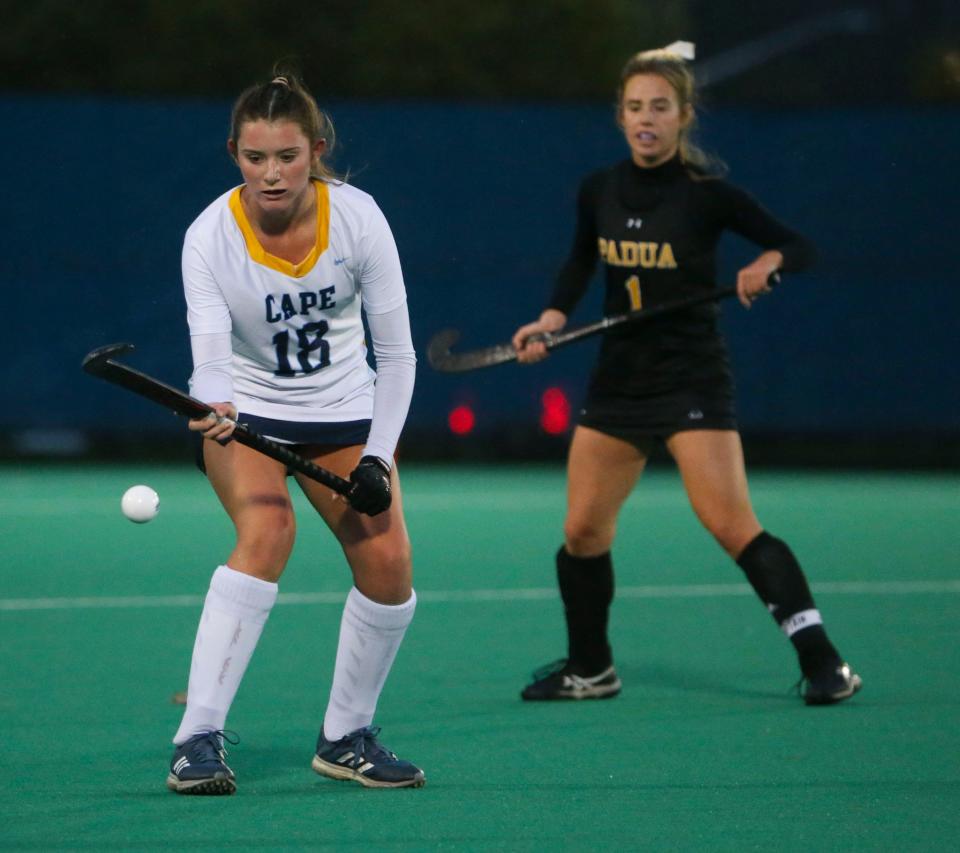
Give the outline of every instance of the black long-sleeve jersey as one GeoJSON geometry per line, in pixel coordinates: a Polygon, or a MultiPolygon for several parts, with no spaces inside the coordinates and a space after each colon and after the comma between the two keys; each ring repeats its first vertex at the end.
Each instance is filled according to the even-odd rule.
{"type": "MultiPolygon", "coordinates": [[[[604,264],[606,284],[604,313],[615,314],[650,307],[715,290],[715,249],[723,231],[730,229],[763,248],[782,252],[784,272],[804,270],[815,258],[815,248],[804,238],[781,223],[747,193],[724,180],[697,172],[676,158],[655,168],[642,168],[627,160],[586,177],[578,194],[578,220],[571,252],[559,274],[549,306],[569,315],[586,290],[598,259],[604,264]]],[[[710,389],[732,384],[725,343],[718,329],[719,306],[707,304],[642,324],[620,326],[605,334],[590,391],[617,395],[646,396],[689,387],[710,389]]]]}

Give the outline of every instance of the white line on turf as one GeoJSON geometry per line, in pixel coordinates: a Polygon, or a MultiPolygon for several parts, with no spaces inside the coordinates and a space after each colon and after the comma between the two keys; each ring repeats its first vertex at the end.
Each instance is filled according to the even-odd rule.
{"type": "MultiPolygon", "coordinates": [[[[150,607],[201,607],[203,602],[203,595],[172,595],[168,596],[103,596],[0,599],[0,611],[75,610],[112,608],[131,609],[150,607]]],[[[960,593],[960,580],[936,581],[888,581],[872,582],[848,581],[813,584],[813,591],[818,594],[889,596],[924,594],[960,593]]],[[[553,599],[558,596],[557,589],[550,587],[461,590],[418,590],[418,601],[422,603],[470,603],[523,601],[553,599]]],[[[647,599],[712,598],[734,596],[750,596],[754,594],[747,584],[689,584],[691,585],[628,586],[617,588],[618,598],[647,599]]],[[[277,603],[283,605],[342,605],[347,592],[318,592],[314,593],[280,593],[277,603]]]]}
{"type": "MultiPolygon", "coordinates": [[[[562,486],[555,494],[545,494],[544,490],[508,491],[420,492],[405,491],[404,498],[407,510],[435,511],[450,513],[486,511],[533,512],[562,512],[564,495],[562,486]]],[[[74,497],[59,496],[55,499],[20,494],[0,497],[0,518],[34,517],[69,518],[115,515],[122,522],[118,496],[74,497]]],[[[212,494],[164,495],[161,486],[161,518],[180,515],[221,514],[222,510],[212,494]]],[[[627,504],[633,508],[674,508],[687,506],[687,496],[678,488],[653,488],[631,495],[627,504]]],[[[767,507],[789,506],[795,508],[822,504],[822,498],[799,496],[792,492],[763,492],[759,498],[754,488],[754,502],[767,507]]],[[[960,506],[955,493],[944,491],[919,492],[909,497],[910,505],[939,508],[960,506]]],[[[307,509],[306,499],[294,491],[292,495],[295,507],[307,509]]]]}
{"type": "MultiPolygon", "coordinates": [[[[448,493],[425,495],[404,494],[404,502],[407,509],[447,512],[505,511],[555,512],[562,511],[564,495],[560,492],[552,498],[545,498],[543,491],[532,490],[525,492],[482,493],[459,495],[448,493]]],[[[14,499],[0,499],[0,518],[26,517],[78,519],[84,517],[100,517],[114,515],[121,521],[120,498],[73,498],[59,497],[55,499],[25,497],[14,499]]],[[[213,496],[166,497],[161,490],[161,517],[173,515],[222,514],[223,510],[213,496]]],[[[644,505],[678,505],[677,497],[647,499],[644,505]]],[[[306,498],[293,492],[292,499],[296,509],[307,509],[306,498]]]]}

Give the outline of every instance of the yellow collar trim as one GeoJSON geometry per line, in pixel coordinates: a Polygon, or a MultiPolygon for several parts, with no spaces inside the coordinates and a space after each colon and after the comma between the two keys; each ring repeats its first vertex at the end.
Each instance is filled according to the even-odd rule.
{"type": "Polygon", "coordinates": [[[309,273],[328,246],[330,214],[329,195],[328,185],[324,181],[313,180],[317,202],[317,222],[316,241],[312,249],[300,263],[293,263],[271,254],[264,249],[257,238],[243,208],[240,196],[242,187],[237,187],[231,194],[228,204],[242,234],[249,254],[253,261],[274,270],[295,278],[301,278],[309,273]]]}

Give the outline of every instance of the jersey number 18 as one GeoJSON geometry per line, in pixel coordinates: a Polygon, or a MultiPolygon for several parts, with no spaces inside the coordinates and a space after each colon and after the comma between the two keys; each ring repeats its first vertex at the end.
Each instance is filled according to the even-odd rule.
{"type": "Polygon", "coordinates": [[[296,331],[297,343],[299,348],[296,352],[296,358],[300,367],[299,371],[292,367],[289,355],[290,331],[279,332],[273,336],[272,341],[275,347],[278,367],[274,372],[276,376],[293,376],[297,373],[309,374],[330,365],[329,344],[323,337],[330,327],[325,320],[308,323],[296,331]],[[317,354],[317,361],[310,361],[313,353],[317,354]]]}

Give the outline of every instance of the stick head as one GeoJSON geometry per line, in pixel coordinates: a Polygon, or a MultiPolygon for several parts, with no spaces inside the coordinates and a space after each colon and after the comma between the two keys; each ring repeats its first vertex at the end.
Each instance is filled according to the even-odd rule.
{"type": "Polygon", "coordinates": [[[115,357],[121,356],[135,349],[134,344],[126,343],[117,343],[100,347],[87,354],[82,363],[82,367],[86,372],[97,375],[108,360],[115,357]]]}
{"type": "Polygon", "coordinates": [[[455,329],[449,328],[440,331],[433,336],[428,344],[427,355],[429,364],[435,369],[442,370],[449,360],[451,347],[460,339],[460,332],[455,329]]]}
{"type": "Polygon", "coordinates": [[[516,360],[517,354],[511,342],[460,353],[451,353],[451,347],[460,337],[460,333],[453,329],[445,329],[433,336],[428,346],[428,361],[435,370],[448,373],[464,372],[516,360]]]}

